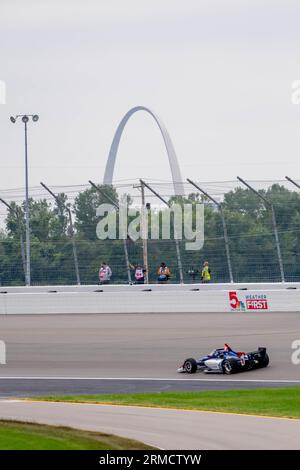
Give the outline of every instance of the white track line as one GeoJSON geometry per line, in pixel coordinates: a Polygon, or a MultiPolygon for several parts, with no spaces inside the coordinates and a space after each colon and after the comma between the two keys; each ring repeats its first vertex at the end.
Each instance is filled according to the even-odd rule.
{"type": "Polygon", "coordinates": [[[229,379],[225,378],[221,379],[211,379],[177,378],[160,378],[138,377],[78,377],[44,376],[0,376],[0,380],[79,380],[88,380],[95,381],[99,380],[106,381],[154,381],[181,382],[185,381],[194,382],[233,382],[266,383],[300,383],[300,380],[278,379],[229,379]]]}

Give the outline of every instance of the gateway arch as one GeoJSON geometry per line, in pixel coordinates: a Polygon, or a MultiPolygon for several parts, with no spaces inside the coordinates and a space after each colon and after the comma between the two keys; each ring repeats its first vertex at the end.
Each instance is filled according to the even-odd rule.
{"type": "Polygon", "coordinates": [[[149,108],[142,106],[138,106],[129,110],[124,116],[119,124],[114,136],[107,161],[104,175],[103,184],[112,184],[115,164],[119,146],[121,137],[127,122],[133,114],[139,111],[144,111],[152,116],[158,126],[163,138],[168,157],[173,183],[175,195],[184,195],[184,189],[182,177],[174,147],[168,132],[164,124],[158,116],[149,108]]]}

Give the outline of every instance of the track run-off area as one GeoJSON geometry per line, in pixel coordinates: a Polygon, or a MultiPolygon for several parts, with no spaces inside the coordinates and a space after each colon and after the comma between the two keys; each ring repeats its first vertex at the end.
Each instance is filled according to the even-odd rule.
{"type": "Polygon", "coordinates": [[[210,412],[127,406],[118,406],[91,404],[57,403],[11,400],[0,400],[0,417],[4,419],[64,426],[81,429],[108,433],[139,440],[158,448],[167,449],[207,449],[211,450],[220,449],[299,449],[300,420],[210,412]]]}

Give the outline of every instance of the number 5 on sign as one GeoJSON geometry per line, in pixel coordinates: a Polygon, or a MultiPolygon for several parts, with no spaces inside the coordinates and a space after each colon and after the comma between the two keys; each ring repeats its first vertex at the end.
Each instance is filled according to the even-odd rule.
{"type": "Polygon", "coordinates": [[[0,340],[0,364],[5,365],[6,363],[6,346],[4,341],[0,340]]]}
{"type": "Polygon", "coordinates": [[[235,309],[239,306],[239,302],[236,292],[229,292],[229,296],[230,304],[231,308],[235,309]]]}

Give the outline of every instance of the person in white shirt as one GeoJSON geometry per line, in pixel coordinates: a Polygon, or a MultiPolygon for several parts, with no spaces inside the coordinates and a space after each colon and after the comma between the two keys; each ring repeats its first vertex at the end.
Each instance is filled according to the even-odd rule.
{"type": "Polygon", "coordinates": [[[99,280],[101,285],[104,284],[108,284],[112,275],[112,271],[109,265],[106,264],[108,263],[102,262],[99,272],[99,280]]]}
{"type": "Polygon", "coordinates": [[[144,284],[145,280],[145,276],[146,270],[142,265],[138,264],[130,264],[130,267],[133,271],[134,269],[135,284],[144,284]]]}

